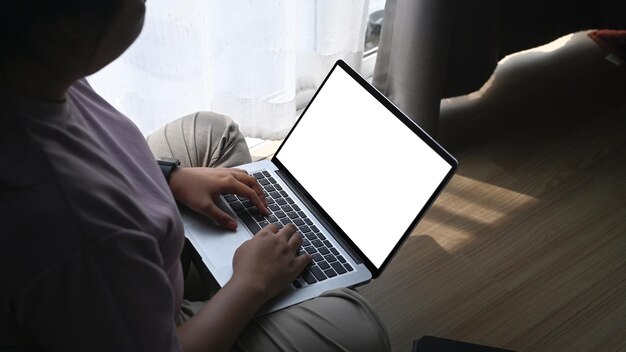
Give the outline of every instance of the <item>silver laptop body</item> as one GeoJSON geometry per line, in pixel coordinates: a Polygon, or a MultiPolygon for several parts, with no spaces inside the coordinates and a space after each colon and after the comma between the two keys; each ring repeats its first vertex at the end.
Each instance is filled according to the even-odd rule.
{"type": "MultiPolygon", "coordinates": [[[[380,275],[384,268],[450,179],[458,166],[456,160],[374,88],[342,61],[338,60],[272,159],[238,166],[252,175],[265,178],[266,198],[271,202],[279,189],[289,208],[300,209],[271,219],[281,221],[296,212],[308,221],[299,228],[306,241],[303,249],[323,260],[316,262],[282,293],[266,304],[259,316],[315,297],[328,290],[361,285],[380,275]],[[331,253],[325,249],[326,245],[332,245],[331,253]]],[[[223,287],[232,275],[232,261],[235,250],[254,235],[239,214],[247,214],[255,209],[241,207],[246,201],[230,195],[223,195],[219,206],[240,221],[236,231],[223,230],[209,219],[185,208],[181,209],[186,235],[217,282],[223,287]]]]}

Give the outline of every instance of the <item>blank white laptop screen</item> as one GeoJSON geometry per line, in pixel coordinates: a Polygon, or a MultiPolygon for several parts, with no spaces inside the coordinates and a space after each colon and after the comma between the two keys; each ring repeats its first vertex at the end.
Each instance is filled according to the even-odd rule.
{"type": "Polygon", "coordinates": [[[450,170],[451,166],[417,135],[406,126],[391,112],[338,65],[334,70],[276,156],[283,165],[351,239],[376,267],[380,267],[450,170]]]}

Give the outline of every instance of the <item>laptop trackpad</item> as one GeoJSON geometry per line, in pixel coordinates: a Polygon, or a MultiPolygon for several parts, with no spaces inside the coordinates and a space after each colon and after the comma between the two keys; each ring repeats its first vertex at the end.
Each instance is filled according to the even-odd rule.
{"type": "Polygon", "coordinates": [[[188,209],[180,208],[184,222],[186,235],[199,253],[207,267],[218,283],[223,287],[232,275],[232,260],[236,249],[244,242],[253,237],[245,225],[240,223],[236,231],[232,231],[221,228],[211,220],[202,215],[188,209]]]}

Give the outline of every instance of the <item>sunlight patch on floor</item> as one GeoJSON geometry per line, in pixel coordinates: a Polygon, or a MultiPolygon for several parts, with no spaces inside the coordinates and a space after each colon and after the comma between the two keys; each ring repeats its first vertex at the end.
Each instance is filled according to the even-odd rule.
{"type": "Polygon", "coordinates": [[[448,200],[449,197],[456,196],[460,197],[460,204],[468,204],[476,206],[481,205],[491,209],[494,214],[499,213],[500,215],[490,218],[494,221],[496,220],[501,216],[506,215],[520,206],[525,205],[529,202],[538,201],[535,197],[493,184],[457,174],[453,179],[446,187],[444,193],[440,196],[441,200],[454,201],[455,199],[448,200]]]}
{"type": "Polygon", "coordinates": [[[519,210],[540,201],[537,198],[492,184],[460,175],[456,175],[433,206],[425,216],[411,236],[416,236],[427,234],[437,241],[446,251],[453,252],[478,236],[489,236],[489,231],[495,231],[498,224],[509,218],[514,217],[519,210]]]}

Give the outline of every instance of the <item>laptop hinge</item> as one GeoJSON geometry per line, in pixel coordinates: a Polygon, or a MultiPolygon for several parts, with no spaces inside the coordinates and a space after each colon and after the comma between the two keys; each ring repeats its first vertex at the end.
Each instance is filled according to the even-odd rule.
{"type": "Polygon", "coordinates": [[[333,237],[341,246],[352,259],[358,264],[364,263],[360,256],[356,254],[348,244],[338,235],[339,231],[327,221],[323,215],[315,209],[311,202],[309,202],[296,185],[290,180],[286,176],[281,170],[275,170],[276,174],[283,180],[296,195],[300,201],[302,201],[308,209],[325,228],[331,229],[330,233],[333,237]]]}

